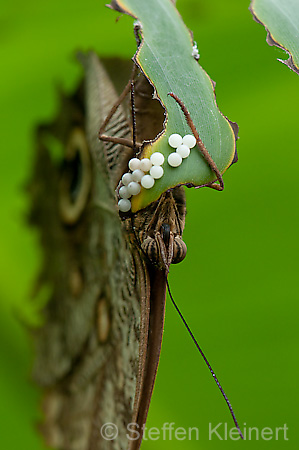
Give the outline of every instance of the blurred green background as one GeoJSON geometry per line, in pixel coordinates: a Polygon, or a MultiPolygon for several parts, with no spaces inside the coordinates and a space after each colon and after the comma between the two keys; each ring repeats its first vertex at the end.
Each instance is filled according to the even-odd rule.
{"type": "MultiPolygon", "coordinates": [[[[219,377],[233,405],[241,425],[263,428],[288,426],[288,441],[280,440],[222,441],[208,436],[208,423],[228,422],[229,428],[233,425],[226,406],[213,380],[169,302],[167,306],[165,332],[160,365],[147,426],[160,428],[164,422],[175,422],[176,427],[199,427],[199,441],[144,441],[143,449],[217,449],[246,448],[297,449],[299,436],[298,423],[298,311],[298,179],[296,171],[299,162],[298,137],[299,77],[275,59],[284,56],[283,52],[266,44],[264,28],[253,21],[246,0],[178,0],[177,5],[188,27],[193,30],[201,54],[200,63],[216,82],[217,101],[221,111],[240,125],[240,138],[238,142],[239,162],[225,174],[226,190],[222,193],[206,189],[187,191],[188,213],[184,237],[188,247],[188,255],[183,263],[172,268],[170,278],[173,294],[219,377]]],[[[1,5],[0,26],[1,58],[1,190],[1,282],[0,286],[1,410],[1,447],[10,450],[41,450],[45,448],[34,427],[39,415],[40,392],[29,382],[32,352],[29,338],[18,317],[33,318],[35,308],[29,297],[40,260],[37,236],[25,223],[28,201],[22,187],[29,175],[32,162],[33,130],[36,123],[53,118],[57,105],[56,85],[59,81],[67,90],[73,88],[82,71],[74,59],[75,49],[96,49],[100,55],[114,55],[131,58],[135,50],[131,18],[125,17],[115,24],[116,14],[104,7],[104,1],[86,0],[82,3],[68,0],[45,2],[15,0],[1,5]]]]}

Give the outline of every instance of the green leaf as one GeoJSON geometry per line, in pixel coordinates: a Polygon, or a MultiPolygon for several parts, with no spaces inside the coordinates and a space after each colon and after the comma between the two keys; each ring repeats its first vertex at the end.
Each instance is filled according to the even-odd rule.
{"type": "Polygon", "coordinates": [[[289,58],[286,60],[277,59],[286,65],[299,75],[299,0],[252,0],[250,9],[256,21],[264,26],[267,32],[267,41],[270,46],[274,45],[284,50],[289,54],[289,58]]]}
{"type": "Polygon", "coordinates": [[[183,136],[191,133],[190,129],[182,112],[176,101],[166,94],[173,92],[182,100],[190,113],[199,135],[218,168],[223,173],[232,163],[235,153],[235,136],[232,127],[228,121],[220,112],[216,104],[213,83],[209,77],[192,55],[193,42],[190,33],[171,0],[120,0],[111,4],[113,8],[130,15],[139,20],[142,26],[143,41],[135,56],[135,60],[155,88],[156,92],[167,112],[167,118],[164,131],[155,141],[146,145],[141,157],[148,157],[154,152],[162,152],[165,157],[163,178],[156,180],[155,186],[148,190],[142,189],[140,194],[132,199],[132,212],[140,210],[159,198],[160,195],[168,189],[180,184],[186,184],[190,183],[197,187],[215,180],[215,175],[201,155],[197,147],[193,148],[189,157],[177,168],[170,167],[167,162],[167,156],[175,150],[168,145],[168,139],[171,134],[177,133],[183,136]]]}

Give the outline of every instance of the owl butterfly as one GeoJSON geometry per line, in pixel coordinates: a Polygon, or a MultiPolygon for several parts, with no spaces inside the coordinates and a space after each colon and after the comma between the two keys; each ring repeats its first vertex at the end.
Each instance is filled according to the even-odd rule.
{"type": "MultiPolygon", "coordinates": [[[[61,108],[57,119],[51,124],[38,126],[37,135],[37,148],[34,171],[30,186],[32,202],[31,223],[38,227],[43,250],[43,266],[39,279],[39,285],[48,287],[49,297],[43,311],[44,325],[35,331],[36,358],[33,377],[44,389],[42,432],[49,447],[66,450],[96,450],[139,449],[142,437],[129,439],[127,425],[135,422],[139,431],[146,419],[158,364],[163,330],[166,280],[170,262],[182,261],[187,249],[181,238],[185,220],[185,197],[183,187],[177,187],[163,194],[158,201],[130,217],[121,219],[116,204],[115,189],[134,151],[117,143],[99,141],[98,135],[101,125],[119,96],[105,68],[93,52],[80,57],[85,71],[84,80],[72,96],[61,96],[61,108]],[[114,423],[118,430],[118,436],[111,440],[103,439],[105,423],[114,423]]],[[[153,99],[153,88],[142,74],[137,75],[135,85],[135,102],[137,142],[153,139],[163,130],[164,110],[158,101],[153,99]]],[[[117,138],[132,139],[129,115],[122,103],[106,127],[106,133],[117,138]]],[[[122,71],[115,66],[111,72],[117,74],[122,71]]]]}

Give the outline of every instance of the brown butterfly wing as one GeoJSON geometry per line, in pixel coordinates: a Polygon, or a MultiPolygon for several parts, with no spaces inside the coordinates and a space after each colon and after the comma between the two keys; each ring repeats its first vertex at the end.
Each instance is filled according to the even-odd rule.
{"type": "MultiPolygon", "coordinates": [[[[38,227],[43,250],[43,265],[38,285],[49,290],[48,300],[43,310],[44,323],[35,333],[36,356],[34,378],[45,390],[44,404],[45,418],[42,429],[48,444],[55,448],[71,450],[139,449],[142,437],[141,429],[145,423],[157,371],[162,339],[165,306],[166,272],[153,265],[141,250],[138,235],[160,214],[159,207],[165,205],[158,223],[173,215],[180,236],[184,227],[185,205],[184,193],[180,187],[164,195],[166,200],[152,205],[135,215],[136,231],[132,230],[132,219],[121,221],[116,207],[115,188],[132,155],[131,149],[98,140],[98,132],[104,119],[117,99],[117,94],[103,66],[94,53],[79,56],[85,70],[85,81],[72,96],[61,96],[61,108],[58,118],[51,124],[39,127],[34,172],[30,186],[32,200],[31,223],[38,227]],[[138,434],[127,435],[129,423],[136,423],[138,434]],[[104,427],[106,423],[112,423],[114,429],[104,427]]],[[[138,140],[152,139],[163,129],[164,111],[158,101],[152,101],[153,87],[139,73],[135,91],[138,140]],[[143,120],[151,120],[151,127],[143,120]]],[[[130,131],[124,108],[120,106],[106,129],[106,133],[115,137],[130,138],[130,131]]]]}
{"type": "MultiPolygon", "coordinates": [[[[128,447],[127,426],[136,415],[137,401],[135,397],[136,386],[141,385],[143,359],[139,355],[145,353],[147,346],[150,282],[146,265],[124,231],[116,208],[113,185],[124,160],[129,159],[124,148],[114,148],[109,162],[102,143],[97,140],[97,132],[106,113],[117,97],[112,85],[93,53],[85,59],[86,81],[73,96],[61,98],[61,110],[58,118],[52,124],[39,127],[34,172],[30,185],[32,200],[31,223],[38,227],[43,250],[43,265],[38,284],[49,290],[49,298],[43,310],[44,324],[35,333],[36,358],[33,377],[45,390],[44,406],[45,418],[42,428],[48,444],[54,448],[75,450],[94,449],[119,449],[128,447]],[[106,441],[101,435],[101,427],[108,422],[114,423],[118,429],[118,438],[106,441]]],[[[129,132],[129,127],[124,127],[120,132],[129,132]]]]}

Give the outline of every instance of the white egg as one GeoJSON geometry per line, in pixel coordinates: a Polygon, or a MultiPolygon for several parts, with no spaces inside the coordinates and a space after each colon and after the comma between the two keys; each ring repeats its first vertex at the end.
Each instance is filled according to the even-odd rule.
{"type": "Polygon", "coordinates": [[[131,204],[130,200],[122,198],[123,199],[120,199],[118,203],[118,207],[121,212],[128,212],[131,208],[131,204]]]}
{"type": "Polygon", "coordinates": [[[190,148],[186,145],[183,144],[179,146],[176,150],[177,153],[183,158],[187,158],[190,154],[190,148]]]}
{"type": "Polygon", "coordinates": [[[168,142],[171,147],[176,148],[180,145],[182,144],[182,136],[178,134],[173,134],[169,136],[168,142]]]}
{"type": "Polygon", "coordinates": [[[184,145],[188,146],[190,149],[194,147],[196,144],[196,140],[194,136],[192,135],[185,135],[182,140],[184,145]]]}
{"type": "Polygon", "coordinates": [[[131,182],[130,182],[127,188],[128,188],[128,192],[132,195],[136,195],[140,193],[141,188],[140,184],[134,181],[133,181],[131,182]]]}
{"type": "Polygon", "coordinates": [[[143,158],[142,160],[141,158],[140,165],[140,169],[145,172],[147,172],[151,169],[152,165],[152,162],[147,158],[143,158]]]}
{"type": "Polygon", "coordinates": [[[122,198],[127,198],[131,197],[131,195],[129,191],[127,186],[122,186],[119,190],[119,196],[122,198]]]}
{"type": "Polygon", "coordinates": [[[154,178],[150,175],[146,175],[142,178],[141,183],[141,184],[145,189],[149,189],[153,187],[155,182],[154,178]]]}
{"type": "Polygon", "coordinates": [[[132,174],[127,172],[128,173],[126,173],[123,175],[121,180],[122,182],[125,186],[129,184],[132,180],[132,174]]]}
{"type": "Polygon", "coordinates": [[[164,173],[164,171],[162,167],[160,166],[152,166],[152,168],[150,170],[150,174],[154,179],[158,179],[162,177],[164,173]]]}
{"type": "Polygon", "coordinates": [[[159,152],[155,152],[151,155],[150,160],[153,166],[154,165],[159,166],[163,164],[165,159],[163,154],[159,152]]]}
{"type": "Polygon", "coordinates": [[[138,169],[137,169],[132,172],[132,180],[136,182],[140,182],[143,176],[144,176],[144,172],[142,170],[138,169]]]}
{"type": "Polygon", "coordinates": [[[174,152],[175,153],[171,153],[168,157],[168,164],[173,167],[178,167],[182,162],[182,158],[178,153],[174,152]]]}
{"type": "Polygon", "coordinates": [[[137,158],[132,158],[129,162],[128,167],[129,165],[129,169],[133,171],[139,169],[140,167],[140,160],[137,158]]]}

